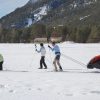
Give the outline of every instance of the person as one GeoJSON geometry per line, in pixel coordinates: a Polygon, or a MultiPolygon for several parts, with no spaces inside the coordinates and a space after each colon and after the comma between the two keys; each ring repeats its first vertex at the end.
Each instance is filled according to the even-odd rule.
{"type": "Polygon", "coordinates": [[[3,64],[4,60],[2,54],[0,54],[0,70],[3,70],[3,64]]]}
{"type": "Polygon", "coordinates": [[[53,48],[48,45],[48,46],[51,50],[55,52],[55,57],[53,62],[55,69],[55,71],[58,71],[57,66],[58,64],[60,71],[64,71],[63,70],[60,63],[60,57],[61,55],[59,46],[56,44],[54,43],[56,42],[52,42],[52,44],[53,48]],[[56,66],[56,64],[57,64],[57,65],[56,66]]]}
{"type": "Polygon", "coordinates": [[[96,55],[98,56],[93,57],[89,62],[87,65],[88,70],[89,69],[91,69],[95,68],[100,69],[100,55],[96,55]]]}
{"type": "Polygon", "coordinates": [[[40,43],[40,48],[41,46],[40,50],[37,50],[37,47],[36,50],[38,53],[41,53],[40,66],[39,70],[40,69],[44,68],[43,67],[43,64],[45,68],[43,69],[47,69],[47,66],[45,62],[45,58],[46,50],[43,44],[44,43],[40,43]]]}

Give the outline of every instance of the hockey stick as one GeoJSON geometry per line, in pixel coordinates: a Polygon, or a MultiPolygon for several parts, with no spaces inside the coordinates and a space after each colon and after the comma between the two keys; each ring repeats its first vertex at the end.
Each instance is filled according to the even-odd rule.
{"type": "MultiPolygon", "coordinates": [[[[30,65],[29,63],[29,67],[32,67],[32,63],[34,60],[33,56],[31,59],[30,65]]],[[[35,43],[35,51],[37,49],[37,45],[35,43]]]]}

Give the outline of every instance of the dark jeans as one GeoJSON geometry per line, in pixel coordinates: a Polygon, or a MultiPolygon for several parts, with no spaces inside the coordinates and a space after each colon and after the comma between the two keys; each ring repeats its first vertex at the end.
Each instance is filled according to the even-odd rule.
{"type": "Polygon", "coordinates": [[[0,62],[0,70],[3,70],[3,65],[2,67],[3,63],[4,62],[0,62]]]}
{"type": "Polygon", "coordinates": [[[46,69],[47,67],[47,66],[45,62],[45,56],[41,56],[40,63],[40,68],[43,68],[43,64],[46,69]]]}

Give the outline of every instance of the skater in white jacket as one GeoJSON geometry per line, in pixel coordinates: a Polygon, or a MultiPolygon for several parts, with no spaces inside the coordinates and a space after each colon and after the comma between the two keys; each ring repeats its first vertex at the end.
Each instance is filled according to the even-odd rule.
{"type": "Polygon", "coordinates": [[[47,69],[47,66],[45,62],[45,58],[46,50],[43,44],[44,43],[40,43],[40,48],[41,46],[40,50],[36,50],[38,49],[35,50],[39,53],[41,53],[40,65],[39,69],[42,69],[44,64],[44,69],[47,69]]]}

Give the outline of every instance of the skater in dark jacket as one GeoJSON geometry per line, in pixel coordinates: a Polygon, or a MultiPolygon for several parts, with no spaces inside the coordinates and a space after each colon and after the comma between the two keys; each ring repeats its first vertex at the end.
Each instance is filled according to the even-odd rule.
{"type": "Polygon", "coordinates": [[[4,60],[2,54],[0,54],[0,70],[3,70],[3,64],[4,60]]]}
{"type": "Polygon", "coordinates": [[[45,58],[46,50],[43,44],[44,43],[40,43],[40,48],[41,46],[40,50],[36,50],[38,49],[35,50],[39,53],[41,53],[40,66],[39,70],[40,69],[44,68],[43,67],[43,64],[45,68],[43,69],[47,69],[47,66],[45,62],[45,58]]]}
{"type": "Polygon", "coordinates": [[[54,43],[56,42],[52,42],[52,44],[53,48],[48,45],[48,46],[51,50],[55,52],[55,57],[53,62],[55,69],[55,71],[58,71],[57,66],[58,64],[60,71],[64,71],[63,70],[60,63],[60,57],[61,55],[59,46],[54,43]],[[56,64],[57,64],[57,65],[56,66],[56,64]]]}

